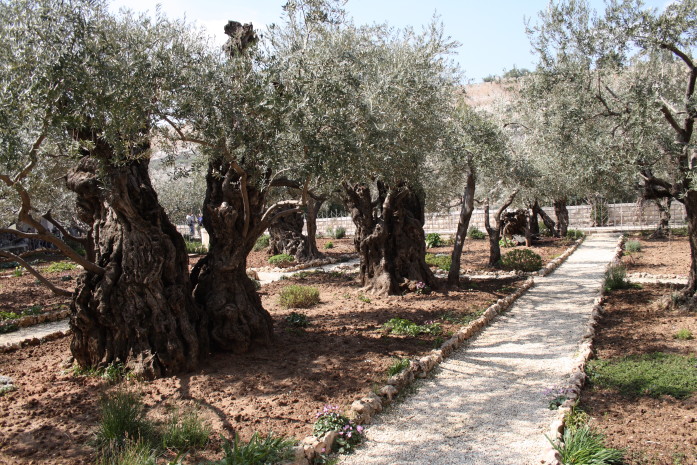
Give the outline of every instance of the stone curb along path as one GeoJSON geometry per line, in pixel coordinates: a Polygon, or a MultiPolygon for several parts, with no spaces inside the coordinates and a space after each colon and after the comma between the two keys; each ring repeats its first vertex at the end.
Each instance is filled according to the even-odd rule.
{"type": "Polygon", "coordinates": [[[353,455],[345,457],[342,464],[466,464],[509,465],[540,464],[539,455],[549,443],[545,437],[550,423],[559,413],[548,409],[549,400],[543,392],[547,388],[564,384],[572,372],[575,352],[582,340],[584,326],[601,282],[605,264],[611,260],[617,235],[590,236],[581,250],[567,261],[560,271],[547,278],[540,278],[536,285],[507,312],[503,314],[486,330],[470,341],[466,349],[454,352],[448,360],[444,360],[438,373],[426,382],[418,395],[409,398],[396,409],[376,419],[376,424],[367,429],[367,443],[353,455]]]}

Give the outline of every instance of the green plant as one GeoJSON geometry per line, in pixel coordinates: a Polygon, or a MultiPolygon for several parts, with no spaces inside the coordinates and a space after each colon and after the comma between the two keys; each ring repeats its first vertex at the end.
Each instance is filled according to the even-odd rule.
{"type": "Polygon", "coordinates": [[[27,308],[22,311],[22,315],[38,315],[42,313],[42,311],[43,307],[39,305],[31,305],[33,306],[27,308]]]}
{"type": "Polygon", "coordinates": [[[371,299],[370,298],[362,294],[358,296],[358,300],[365,303],[371,303],[371,299]]]}
{"type": "Polygon", "coordinates": [[[183,412],[177,410],[173,411],[164,425],[161,437],[162,446],[166,449],[173,449],[179,451],[185,451],[195,449],[201,449],[205,447],[209,440],[211,430],[210,426],[203,422],[196,411],[192,409],[188,409],[183,412]]]}
{"type": "Polygon", "coordinates": [[[541,235],[545,237],[550,237],[554,234],[553,233],[542,220],[538,223],[538,227],[540,234],[541,235]]]}
{"type": "Polygon", "coordinates": [[[157,465],[157,458],[155,453],[151,447],[146,441],[138,440],[126,440],[121,443],[114,441],[100,449],[97,459],[97,465],[157,465]]]}
{"type": "Polygon", "coordinates": [[[0,386],[0,397],[10,392],[12,392],[16,390],[17,389],[15,385],[13,384],[3,384],[1,385],[0,386]]]}
{"type": "Polygon", "coordinates": [[[0,334],[5,334],[17,331],[19,330],[19,326],[13,323],[11,324],[0,325],[0,334]]]}
{"type": "Polygon", "coordinates": [[[570,410],[565,415],[564,423],[567,428],[579,428],[586,425],[590,421],[590,417],[587,413],[577,406],[572,406],[570,410]]]}
{"type": "Polygon", "coordinates": [[[78,376],[99,377],[113,383],[117,382],[129,376],[127,368],[121,363],[116,362],[110,364],[105,367],[91,368],[93,367],[86,368],[82,368],[77,365],[73,366],[71,369],[73,376],[78,376]]]}
{"type": "Polygon", "coordinates": [[[263,234],[257,239],[253,248],[254,251],[260,251],[267,248],[269,246],[270,242],[270,235],[266,234],[263,234]]]}
{"type": "Polygon", "coordinates": [[[271,432],[263,439],[258,433],[254,433],[248,443],[244,443],[239,440],[239,436],[236,433],[232,442],[226,440],[223,445],[223,449],[225,456],[220,461],[212,462],[211,465],[271,465],[280,463],[292,459],[292,448],[295,444],[294,440],[281,437],[275,437],[271,432]]]}
{"type": "Polygon", "coordinates": [[[679,399],[688,397],[697,390],[697,372],[695,368],[697,357],[672,354],[667,354],[658,352],[635,356],[631,356],[606,360],[591,360],[586,369],[591,382],[601,387],[617,389],[621,394],[632,397],[646,395],[652,397],[659,397],[663,395],[669,395],[679,399]]]}
{"type": "Polygon", "coordinates": [[[12,261],[8,261],[10,262],[0,262],[0,269],[8,269],[15,268],[19,266],[19,263],[12,261]]]}
{"type": "Polygon", "coordinates": [[[618,289],[628,289],[631,285],[626,278],[626,268],[621,264],[611,264],[604,273],[604,288],[607,292],[618,289]]]}
{"type": "Polygon", "coordinates": [[[334,246],[333,242],[329,241],[331,242],[327,242],[324,246],[325,249],[332,249],[334,246]]]}
{"type": "Polygon", "coordinates": [[[76,264],[69,262],[55,262],[45,267],[45,271],[49,273],[53,273],[73,270],[76,269],[76,264]]]}
{"type": "Polygon", "coordinates": [[[688,235],[688,228],[686,227],[679,227],[677,228],[671,228],[670,231],[671,235],[681,237],[687,237],[688,235]]]}
{"type": "Polygon", "coordinates": [[[309,286],[295,285],[291,285],[286,287],[281,291],[279,301],[280,305],[286,308],[308,308],[320,303],[319,293],[319,289],[309,286]]]}
{"type": "Polygon", "coordinates": [[[519,249],[508,252],[501,257],[501,266],[506,269],[514,270],[518,270],[526,272],[531,272],[539,270],[543,264],[542,257],[526,247],[525,249],[519,249]]]}
{"type": "Polygon", "coordinates": [[[20,277],[24,275],[25,269],[24,267],[20,266],[18,266],[13,270],[12,275],[14,277],[20,277]]]}
{"type": "Polygon", "coordinates": [[[310,324],[309,320],[306,315],[297,312],[293,312],[287,315],[285,319],[287,323],[291,326],[301,328],[308,327],[310,324]]]}
{"type": "Polygon", "coordinates": [[[97,442],[102,447],[122,446],[127,439],[151,442],[154,430],[153,425],[145,419],[144,407],[140,398],[136,393],[124,390],[119,390],[111,394],[103,396],[100,401],[101,418],[97,430],[97,442]]]}
{"type": "Polygon", "coordinates": [[[430,234],[426,234],[425,240],[427,249],[428,248],[432,248],[441,246],[443,243],[440,234],[436,233],[428,233],[430,234]]]}
{"type": "Polygon", "coordinates": [[[323,411],[316,414],[317,419],[313,427],[313,436],[320,438],[330,431],[337,431],[339,435],[336,440],[337,452],[343,454],[351,452],[363,439],[363,426],[355,424],[347,417],[339,413],[339,407],[326,405],[323,409],[323,411]]]}
{"type": "Polygon", "coordinates": [[[345,237],[346,233],[346,229],[343,227],[338,227],[334,228],[328,228],[327,232],[329,236],[335,239],[341,239],[345,237]]]}
{"type": "Polygon", "coordinates": [[[499,241],[499,246],[503,248],[507,248],[514,247],[516,246],[516,242],[513,240],[506,237],[502,237],[499,241]]]}
{"type": "Polygon", "coordinates": [[[431,266],[436,266],[440,269],[445,271],[449,271],[451,266],[452,261],[451,256],[447,255],[436,255],[427,253],[425,257],[426,263],[431,266]]]}
{"type": "Polygon", "coordinates": [[[587,426],[583,426],[579,428],[566,428],[563,435],[562,444],[556,444],[550,440],[554,448],[561,456],[561,462],[565,465],[622,465],[624,457],[624,451],[605,447],[604,440],[603,435],[592,430],[587,426]]]}
{"type": "Polygon", "coordinates": [[[628,240],[624,245],[625,254],[629,254],[636,253],[641,251],[642,247],[641,243],[637,240],[628,240]]]}
{"type": "Polygon", "coordinates": [[[295,258],[291,255],[287,254],[279,254],[277,255],[271,256],[268,260],[269,263],[273,265],[282,266],[287,265],[294,262],[295,258]]]}
{"type": "Polygon", "coordinates": [[[576,240],[580,239],[584,237],[585,237],[585,233],[583,231],[576,229],[568,229],[567,232],[566,237],[567,239],[576,240]]]}
{"type": "Polygon", "coordinates": [[[393,376],[403,371],[409,367],[410,361],[408,358],[396,358],[394,362],[389,366],[387,370],[388,376],[393,376]]]}
{"type": "Polygon", "coordinates": [[[391,333],[399,335],[407,335],[413,337],[423,334],[438,335],[443,331],[439,323],[429,322],[423,325],[419,325],[407,319],[396,318],[392,318],[382,326],[384,329],[391,333]]]}
{"type": "Polygon", "coordinates": [[[476,227],[472,226],[468,229],[467,233],[467,237],[474,240],[480,240],[485,239],[486,236],[485,233],[480,230],[476,227]]]}
{"type": "Polygon", "coordinates": [[[192,254],[207,254],[207,248],[203,245],[201,241],[185,239],[186,249],[187,249],[187,253],[192,254]]]}
{"type": "Polygon", "coordinates": [[[679,330],[675,333],[673,337],[676,339],[683,340],[690,340],[694,338],[692,332],[688,329],[683,328],[679,330]]]}
{"type": "Polygon", "coordinates": [[[11,320],[16,319],[20,317],[20,315],[14,312],[8,312],[0,311],[0,320],[11,320]]]}

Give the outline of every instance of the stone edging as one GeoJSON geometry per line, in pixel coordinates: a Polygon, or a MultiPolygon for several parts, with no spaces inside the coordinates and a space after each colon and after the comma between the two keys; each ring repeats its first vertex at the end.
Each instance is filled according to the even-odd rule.
{"type": "Polygon", "coordinates": [[[0,353],[12,352],[28,346],[36,346],[41,344],[47,342],[59,339],[67,336],[71,334],[71,330],[69,329],[65,331],[57,331],[38,338],[35,337],[26,339],[22,341],[6,345],[0,346],[0,353]]]}
{"type": "Polygon", "coordinates": [[[53,322],[67,318],[70,314],[70,308],[65,308],[57,311],[51,311],[36,315],[29,315],[15,319],[5,320],[0,326],[1,327],[15,325],[20,328],[32,326],[43,323],[53,322]]]}
{"type": "MultiPolygon", "coordinates": [[[[548,438],[560,444],[565,426],[564,422],[566,414],[569,413],[579,398],[587,377],[585,371],[586,364],[593,354],[593,347],[596,327],[603,312],[602,304],[605,299],[606,292],[603,286],[595,300],[584,334],[575,359],[573,368],[566,385],[561,387],[566,392],[567,400],[559,407],[557,416],[551,423],[547,434],[548,438]]],[[[543,465],[562,465],[560,455],[550,443],[543,451],[539,463],[543,465]]],[[[606,268],[620,263],[624,251],[623,246],[627,236],[622,235],[618,241],[613,258],[606,268]]]]}
{"type": "Polygon", "coordinates": [[[286,272],[299,271],[304,269],[317,267],[337,263],[346,262],[358,257],[358,254],[352,253],[340,255],[336,258],[329,257],[325,259],[317,259],[302,263],[294,266],[281,268],[275,267],[266,267],[250,268],[251,271],[274,272],[286,272]]]}

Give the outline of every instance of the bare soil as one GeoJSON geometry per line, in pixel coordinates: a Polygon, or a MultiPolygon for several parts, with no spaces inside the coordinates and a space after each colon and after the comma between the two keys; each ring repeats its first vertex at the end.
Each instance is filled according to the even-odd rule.
{"type": "Polygon", "coordinates": [[[657,275],[686,275],[689,273],[690,261],[690,251],[689,242],[687,237],[672,236],[664,239],[650,239],[645,237],[640,234],[634,234],[629,237],[629,240],[638,240],[641,245],[641,251],[630,255],[625,255],[622,260],[630,273],[647,273],[657,275]]]}
{"type": "MultiPolygon", "coordinates": [[[[610,447],[627,449],[627,465],[654,465],[697,464],[697,395],[681,400],[667,396],[657,399],[648,397],[628,398],[613,390],[587,386],[582,393],[580,407],[592,416],[592,424],[603,431],[610,447]]],[[[665,311],[657,304],[661,297],[671,293],[671,287],[656,285],[643,285],[643,289],[616,290],[609,295],[596,337],[596,357],[602,359],[655,352],[674,353],[688,355],[697,353],[697,345],[694,340],[678,340],[673,337],[678,330],[687,329],[697,335],[697,313],[681,310],[665,311]]]]}

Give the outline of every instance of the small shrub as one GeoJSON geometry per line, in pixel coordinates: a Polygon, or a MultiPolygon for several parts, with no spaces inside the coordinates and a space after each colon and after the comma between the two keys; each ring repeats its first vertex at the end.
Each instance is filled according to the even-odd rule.
{"type": "Polygon", "coordinates": [[[430,233],[425,236],[426,247],[428,248],[432,248],[442,246],[443,244],[440,234],[436,233],[430,233]]]}
{"type": "Polygon", "coordinates": [[[162,433],[162,446],[166,449],[173,449],[179,451],[185,451],[195,449],[201,449],[205,447],[209,440],[211,430],[210,426],[203,422],[196,411],[191,408],[183,412],[176,410],[169,416],[168,420],[165,424],[162,433]]]}
{"type": "Polygon", "coordinates": [[[604,440],[603,435],[592,430],[587,426],[583,426],[579,428],[566,428],[564,432],[561,446],[552,442],[553,446],[561,456],[561,462],[566,465],[623,465],[624,451],[605,447],[604,440]]]}
{"type": "Polygon", "coordinates": [[[329,241],[331,242],[327,242],[324,247],[326,249],[332,249],[334,246],[333,242],[329,241]]]}
{"type": "Polygon", "coordinates": [[[20,317],[20,315],[14,312],[8,312],[0,311],[0,320],[11,320],[16,319],[20,317]]]}
{"type": "Polygon", "coordinates": [[[12,261],[8,261],[10,262],[0,262],[0,269],[10,269],[15,268],[19,266],[19,263],[12,261]]]}
{"type": "Polygon", "coordinates": [[[49,273],[54,273],[59,272],[70,271],[76,269],[76,264],[69,262],[54,262],[45,268],[45,271],[49,273]]]}
{"type": "Polygon", "coordinates": [[[447,255],[436,255],[428,253],[425,257],[426,263],[431,266],[436,266],[440,269],[445,271],[449,271],[451,266],[452,261],[451,256],[447,255]]]}
{"type": "Polygon", "coordinates": [[[631,241],[627,241],[624,245],[624,249],[626,254],[630,254],[640,252],[642,248],[642,246],[640,242],[636,240],[629,240],[631,241]]]}
{"type": "Polygon", "coordinates": [[[387,371],[389,376],[393,376],[403,371],[409,367],[410,361],[408,358],[397,358],[390,366],[387,371]]]}
{"type": "Polygon", "coordinates": [[[371,299],[368,297],[363,295],[359,295],[358,298],[359,301],[366,303],[371,303],[371,299]]]}
{"type": "Polygon", "coordinates": [[[270,236],[267,234],[263,234],[257,239],[253,248],[254,251],[260,251],[267,248],[269,246],[270,240],[270,236]]]}
{"type": "Polygon", "coordinates": [[[42,306],[38,305],[31,305],[33,306],[27,308],[22,311],[22,315],[38,315],[42,313],[42,306]]]}
{"type": "Polygon", "coordinates": [[[20,266],[18,266],[13,270],[12,275],[14,277],[20,277],[24,275],[25,269],[24,267],[20,266]]]}
{"type": "Polygon", "coordinates": [[[272,256],[267,261],[272,265],[282,266],[287,265],[294,262],[295,258],[291,255],[287,254],[280,254],[272,256]]]}
{"type": "Polygon", "coordinates": [[[79,376],[96,377],[101,378],[110,382],[115,383],[129,377],[129,373],[126,367],[120,363],[111,363],[105,367],[93,368],[82,368],[75,364],[71,370],[74,377],[75,376],[79,376]]]}
{"type": "MultiPolygon", "coordinates": [[[[421,295],[427,295],[431,293],[432,289],[427,285],[423,282],[420,281],[416,283],[415,288],[415,293],[421,295]]],[[[448,270],[450,269],[450,265],[448,262],[447,266],[448,270]]]]}
{"type": "Polygon", "coordinates": [[[548,388],[543,391],[543,393],[548,399],[548,408],[551,410],[556,410],[569,398],[570,390],[564,388],[556,387],[548,388]]]}
{"type": "Polygon", "coordinates": [[[680,329],[675,333],[673,337],[676,339],[681,340],[691,340],[695,337],[693,337],[693,333],[688,329],[680,329]]]}
{"type": "Polygon", "coordinates": [[[474,226],[472,226],[468,229],[467,233],[467,237],[474,240],[481,240],[486,238],[486,234],[474,226]]]}
{"type": "Polygon", "coordinates": [[[617,389],[622,394],[631,397],[646,395],[652,397],[659,397],[663,395],[669,395],[679,399],[685,398],[697,391],[697,372],[695,368],[697,357],[672,354],[667,354],[658,352],[635,356],[631,356],[606,360],[591,360],[586,369],[591,382],[601,387],[617,389]]]}
{"type": "Polygon", "coordinates": [[[687,237],[688,235],[688,228],[686,227],[680,227],[678,228],[671,228],[670,231],[671,235],[681,237],[687,237]]]}
{"type": "Polygon", "coordinates": [[[154,451],[147,442],[140,440],[127,440],[122,443],[113,442],[101,448],[97,458],[97,465],[157,465],[157,458],[154,451]]]}
{"type": "Polygon", "coordinates": [[[526,248],[527,249],[519,249],[508,252],[502,256],[501,261],[502,268],[513,270],[518,270],[526,272],[533,272],[542,268],[543,262],[541,256],[531,250],[526,248]]]}
{"type": "Polygon", "coordinates": [[[17,331],[19,330],[19,326],[13,323],[11,324],[0,325],[0,334],[5,334],[17,331]]]}
{"type": "Polygon", "coordinates": [[[338,452],[343,454],[351,452],[363,439],[363,426],[354,424],[348,417],[340,414],[338,406],[324,406],[323,411],[316,414],[317,419],[313,427],[313,436],[320,438],[330,431],[339,431],[339,436],[337,442],[338,452]]]}
{"type": "Polygon", "coordinates": [[[197,254],[199,255],[207,253],[207,248],[203,245],[201,241],[185,240],[186,245],[187,253],[192,254],[197,254]]]}
{"type": "Polygon", "coordinates": [[[609,292],[618,289],[626,289],[631,286],[626,277],[626,268],[620,264],[614,264],[609,266],[605,272],[604,279],[604,289],[609,292]]]}
{"type": "Polygon", "coordinates": [[[583,231],[576,229],[568,229],[567,231],[566,238],[572,240],[577,240],[582,238],[585,237],[585,233],[583,231]]]}
{"type": "Polygon", "coordinates": [[[329,236],[335,239],[341,239],[345,237],[346,235],[346,229],[343,227],[338,227],[334,228],[328,228],[327,232],[329,236]]]}
{"type": "Polygon", "coordinates": [[[547,237],[551,237],[553,235],[553,231],[551,231],[543,221],[539,221],[541,222],[538,222],[538,228],[541,236],[547,237]]]}
{"type": "Polygon", "coordinates": [[[432,322],[424,325],[419,325],[407,319],[393,318],[383,325],[383,326],[388,332],[399,335],[407,335],[413,337],[415,337],[421,334],[426,334],[439,335],[442,331],[440,324],[432,322]]]}
{"type": "Polygon", "coordinates": [[[503,248],[509,248],[514,247],[517,245],[515,240],[504,237],[499,240],[499,246],[503,248]]]}
{"type": "Polygon", "coordinates": [[[103,397],[100,401],[101,416],[97,431],[97,442],[104,447],[124,444],[127,439],[148,441],[152,438],[153,425],[145,419],[144,407],[137,393],[122,390],[103,397]]]}
{"type": "Polygon", "coordinates": [[[286,308],[308,308],[320,303],[319,293],[319,289],[309,286],[295,285],[291,285],[284,288],[281,292],[279,300],[280,305],[286,308]]]}
{"type": "Polygon", "coordinates": [[[285,317],[285,321],[291,326],[300,328],[304,328],[309,326],[310,324],[309,320],[306,315],[297,312],[293,312],[285,317]]]}
{"type": "Polygon", "coordinates": [[[236,433],[234,437],[233,442],[227,441],[223,444],[223,448],[225,456],[222,460],[216,462],[212,462],[211,465],[265,465],[281,463],[292,459],[292,449],[295,444],[294,440],[281,437],[276,437],[270,432],[263,440],[258,433],[254,433],[249,442],[245,444],[240,441],[236,433]]]}

